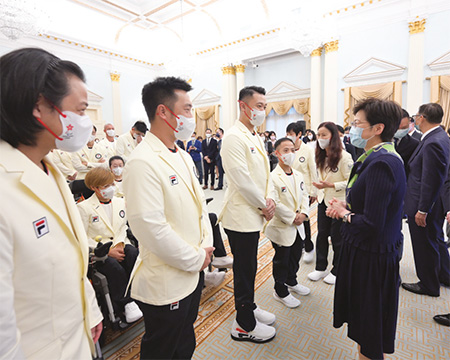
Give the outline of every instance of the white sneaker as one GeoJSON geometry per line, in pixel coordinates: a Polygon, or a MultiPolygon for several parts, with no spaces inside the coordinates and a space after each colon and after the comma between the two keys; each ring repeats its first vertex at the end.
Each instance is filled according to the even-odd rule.
{"type": "Polygon", "coordinates": [[[143,315],[137,304],[133,301],[125,305],[125,314],[126,322],[128,323],[132,323],[140,319],[143,315]]]}
{"type": "Polygon", "coordinates": [[[315,252],[314,248],[313,250],[309,252],[305,252],[303,258],[304,263],[312,263],[314,259],[315,252]]]}
{"type": "Polygon", "coordinates": [[[263,343],[271,341],[275,337],[276,333],[275,328],[261,323],[256,320],[256,326],[252,331],[248,332],[240,327],[236,320],[234,319],[233,324],[231,331],[231,339],[238,341],[247,341],[257,343],[263,343]]]}
{"type": "Polygon", "coordinates": [[[216,287],[218,286],[224,281],[226,274],[225,272],[220,272],[216,269],[212,272],[205,272],[205,276],[204,281],[205,286],[211,286],[216,287]]]}
{"type": "Polygon", "coordinates": [[[336,281],[336,276],[331,273],[330,273],[322,280],[326,283],[330,285],[334,285],[336,281]]]}
{"type": "Polygon", "coordinates": [[[257,306],[254,312],[255,319],[259,322],[266,325],[272,325],[276,320],[276,316],[273,314],[267,311],[261,309],[257,306]]]}
{"type": "Polygon", "coordinates": [[[273,295],[274,299],[282,303],[289,308],[295,308],[301,305],[301,304],[300,300],[296,299],[295,297],[290,294],[283,298],[279,297],[275,291],[274,291],[273,295]]]}
{"type": "Polygon", "coordinates": [[[326,271],[319,271],[315,270],[307,275],[310,280],[313,281],[317,281],[327,276],[328,272],[326,271]]]}
{"type": "Polygon", "coordinates": [[[292,291],[300,295],[306,296],[306,295],[310,294],[311,290],[307,287],[300,284],[294,285],[296,286],[291,286],[286,284],[290,291],[292,291]]]}
{"type": "Polygon", "coordinates": [[[214,267],[219,268],[232,268],[233,264],[233,258],[226,256],[222,256],[224,257],[215,257],[213,261],[211,263],[214,267]]]}

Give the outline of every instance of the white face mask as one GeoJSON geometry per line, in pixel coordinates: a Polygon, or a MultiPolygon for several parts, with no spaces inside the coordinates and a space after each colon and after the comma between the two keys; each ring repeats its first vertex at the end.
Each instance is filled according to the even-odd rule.
{"type": "Polygon", "coordinates": [[[295,153],[286,153],[288,154],[283,154],[281,157],[282,160],[285,165],[292,166],[294,162],[295,158],[295,153]]]}
{"type": "Polygon", "coordinates": [[[82,149],[86,144],[90,138],[93,124],[88,115],[81,116],[75,113],[68,111],[64,111],[62,115],[59,116],[63,127],[63,132],[60,136],[61,140],[57,138],[55,142],[57,149],[69,152],[76,152],[82,149]]]}
{"type": "Polygon", "coordinates": [[[253,109],[246,103],[242,101],[238,101],[244,103],[246,107],[248,107],[251,111],[251,116],[249,117],[246,112],[245,115],[249,118],[250,122],[254,127],[258,127],[263,124],[264,121],[266,116],[265,110],[261,110],[253,109]]]}
{"type": "Polygon", "coordinates": [[[163,119],[169,127],[171,127],[174,131],[175,136],[178,140],[187,141],[192,135],[196,126],[194,117],[192,117],[188,118],[182,115],[175,115],[166,105],[165,108],[169,110],[170,113],[175,116],[177,121],[177,126],[175,130],[172,126],[171,126],[167,120],[163,119]]]}
{"type": "Polygon", "coordinates": [[[115,130],[113,129],[109,129],[111,130],[107,130],[106,133],[109,137],[114,137],[115,135],[115,130]]]}
{"type": "Polygon", "coordinates": [[[88,140],[88,142],[93,142],[94,141],[96,136],[91,134],[88,140]]]}
{"type": "Polygon", "coordinates": [[[211,134],[206,134],[206,137],[209,138],[213,135],[211,134]]]}
{"type": "Polygon", "coordinates": [[[107,188],[99,191],[102,197],[106,199],[111,200],[113,198],[115,191],[115,186],[110,186],[107,188]]]}
{"type": "Polygon", "coordinates": [[[328,147],[330,143],[330,139],[319,139],[317,140],[320,148],[324,150],[324,149],[328,148],[328,147]]]}
{"type": "Polygon", "coordinates": [[[307,136],[309,140],[313,140],[313,136],[314,135],[310,134],[307,136]]]}
{"type": "Polygon", "coordinates": [[[194,142],[195,142],[196,138],[195,137],[191,137],[191,141],[194,142]]]}
{"type": "Polygon", "coordinates": [[[121,175],[123,171],[123,167],[115,167],[117,168],[113,168],[112,171],[115,174],[113,175],[119,176],[121,175]]]}
{"type": "Polygon", "coordinates": [[[286,138],[290,139],[295,145],[295,143],[297,139],[297,137],[295,136],[288,136],[290,135],[286,136],[286,138]]]}

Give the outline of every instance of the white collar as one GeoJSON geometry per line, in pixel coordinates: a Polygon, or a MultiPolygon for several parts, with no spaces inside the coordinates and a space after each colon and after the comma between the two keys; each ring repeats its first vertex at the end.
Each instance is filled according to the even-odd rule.
{"type": "Polygon", "coordinates": [[[421,138],[421,141],[423,141],[423,140],[426,136],[427,135],[438,128],[439,128],[439,125],[436,126],[430,129],[423,134],[421,138]]]}

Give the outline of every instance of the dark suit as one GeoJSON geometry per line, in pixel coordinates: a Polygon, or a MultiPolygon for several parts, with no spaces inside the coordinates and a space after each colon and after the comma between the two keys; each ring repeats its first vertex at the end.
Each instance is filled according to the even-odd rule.
{"type": "Polygon", "coordinates": [[[412,155],[419,144],[420,140],[417,140],[416,138],[406,135],[406,136],[400,139],[394,139],[395,147],[396,150],[403,160],[405,167],[406,174],[408,175],[408,163],[412,155]]]}
{"type": "Polygon", "coordinates": [[[214,172],[215,161],[217,154],[217,142],[212,136],[208,139],[203,140],[202,145],[202,151],[203,157],[207,156],[212,161],[209,163],[204,160],[204,171],[205,181],[204,185],[207,186],[208,184],[208,174],[211,174],[211,186],[214,186],[215,175],[214,172]]]}
{"type": "Polygon", "coordinates": [[[419,144],[410,159],[408,166],[409,174],[408,176],[404,210],[409,219],[408,223],[412,241],[416,272],[422,286],[430,295],[439,296],[440,292],[440,281],[448,283],[450,278],[449,265],[450,261],[448,252],[440,237],[442,231],[444,216],[443,202],[440,195],[445,181],[448,175],[450,158],[450,141],[444,130],[439,127],[428,134],[419,144]],[[418,211],[427,212],[426,227],[419,227],[415,221],[415,216],[418,211]]]}
{"type": "Polygon", "coordinates": [[[414,130],[414,131],[408,135],[414,138],[419,141],[421,141],[422,133],[421,133],[415,129],[414,130]]]}
{"type": "Polygon", "coordinates": [[[356,154],[356,148],[350,142],[350,141],[349,137],[345,137],[344,135],[343,141],[344,147],[345,145],[345,150],[351,155],[354,162],[356,162],[358,158],[356,154]]]}
{"type": "Polygon", "coordinates": [[[178,139],[176,143],[181,149],[185,150],[185,147],[183,141],[179,140],[178,139]]]}
{"type": "Polygon", "coordinates": [[[220,153],[222,145],[222,139],[219,139],[217,143],[217,147],[216,164],[218,169],[219,177],[218,184],[218,188],[223,188],[223,182],[224,170],[222,164],[222,159],[220,153]]]}

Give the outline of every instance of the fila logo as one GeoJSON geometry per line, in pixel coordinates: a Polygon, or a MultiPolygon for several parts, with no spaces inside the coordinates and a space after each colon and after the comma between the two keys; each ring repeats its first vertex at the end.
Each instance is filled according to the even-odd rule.
{"type": "Polygon", "coordinates": [[[175,302],[175,303],[170,304],[170,308],[171,312],[173,310],[178,310],[179,308],[179,302],[175,302]]]}
{"type": "Polygon", "coordinates": [[[33,225],[37,238],[39,238],[48,233],[49,233],[49,229],[46,217],[44,217],[40,219],[33,222],[33,225]]]}
{"type": "Polygon", "coordinates": [[[173,175],[169,176],[170,181],[172,186],[176,185],[178,184],[178,180],[176,175],[173,175]]]}
{"type": "Polygon", "coordinates": [[[256,152],[254,147],[250,147],[250,150],[252,154],[255,154],[256,152]]]}
{"type": "Polygon", "coordinates": [[[99,222],[99,216],[93,216],[92,219],[92,223],[97,222],[99,222]]]}
{"type": "Polygon", "coordinates": [[[281,192],[283,193],[287,191],[286,187],[282,186],[284,187],[281,187],[281,192]]]}

